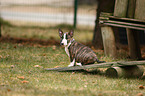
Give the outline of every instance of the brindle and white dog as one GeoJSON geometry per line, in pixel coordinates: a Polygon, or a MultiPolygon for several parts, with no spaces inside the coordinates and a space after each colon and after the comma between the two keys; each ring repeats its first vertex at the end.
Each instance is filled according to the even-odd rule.
{"type": "Polygon", "coordinates": [[[75,33],[71,30],[70,32],[63,33],[63,32],[60,28],[59,30],[59,35],[61,39],[60,44],[60,45],[64,45],[65,46],[65,50],[67,54],[70,58],[71,63],[68,65],[68,67],[75,66],[75,64],[76,62],[76,65],[83,66],[81,65],[93,64],[97,61],[98,63],[102,63],[106,61],[99,61],[96,55],[93,50],[88,47],[77,42],[71,37],[73,37],[73,33],[75,33]]]}

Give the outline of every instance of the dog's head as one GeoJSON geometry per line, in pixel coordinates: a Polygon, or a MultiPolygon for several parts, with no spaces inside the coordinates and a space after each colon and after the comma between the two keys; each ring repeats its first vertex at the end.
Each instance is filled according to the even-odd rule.
{"type": "Polygon", "coordinates": [[[74,33],[71,29],[70,32],[63,33],[63,32],[60,28],[59,30],[59,35],[61,39],[60,41],[60,45],[62,45],[67,46],[70,41],[72,40],[73,34],[74,33]]]}

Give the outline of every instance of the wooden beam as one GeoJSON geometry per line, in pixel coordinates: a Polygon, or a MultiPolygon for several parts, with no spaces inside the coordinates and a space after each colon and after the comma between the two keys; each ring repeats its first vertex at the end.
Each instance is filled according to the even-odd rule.
{"type": "Polygon", "coordinates": [[[101,29],[102,36],[103,42],[104,47],[105,55],[110,56],[114,58],[116,58],[117,51],[116,47],[114,34],[113,29],[112,27],[106,26],[102,26],[101,29]]]}
{"type": "MultiPolygon", "coordinates": [[[[116,55],[117,51],[115,42],[115,38],[113,30],[113,28],[109,26],[101,26],[101,31],[103,42],[104,49],[105,55],[110,56],[114,58],[118,57],[116,55]]],[[[113,14],[109,13],[106,13],[102,12],[100,15],[100,19],[99,17],[100,21],[103,20],[108,20],[109,18],[108,17],[113,14]]]]}
{"type": "Polygon", "coordinates": [[[135,30],[126,28],[128,29],[126,29],[127,31],[128,42],[129,50],[130,58],[135,59],[141,59],[141,52],[139,43],[139,39],[138,32],[135,30]]]}
{"type": "Polygon", "coordinates": [[[134,18],[137,19],[145,21],[145,0],[136,0],[136,5],[135,14],[134,18]]]}
{"type": "Polygon", "coordinates": [[[109,62],[105,63],[95,64],[80,66],[66,67],[52,68],[45,68],[45,70],[50,71],[71,71],[84,70],[94,68],[106,68],[117,67],[128,66],[141,65],[145,65],[145,61],[123,61],[125,62],[121,61],[119,62],[109,62]]]}
{"type": "Polygon", "coordinates": [[[116,0],[115,5],[114,12],[114,16],[121,17],[126,17],[127,9],[128,4],[128,0],[116,0]]]}
{"type": "MultiPolygon", "coordinates": [[[[129,54],[132,59],[141,59],[141,54],[139,42],[139,32],[138,34],[137,30],[135,30],[127,28],[126,31],[127,31],[128,43],[129,50],[129,54]]],[[[128,15],[129,18],[133,18],[137,16],[134,16],[134,15],[135,11],[134,13],[136,6],[137,8],[136,3],[142,0],[129,0],[129,4],[128,15]]],[[[140,10],[142,10],[141,8],[140,10]]],[[[145,28],[144,26],[143,28],[145,28]]]]}
{"type": "Polygon", "coordinates": [[[133,22],[138,23],[145,24],[145,21],[143,20],[136,19],[130,18],[121,18],[113,16],[109,16],[109,18],[107,19],[112,20],[120,21],[129,22],[133,22]]]}
{"type": "Polygon", "coordinates": [[[136,5],[136,0],[129,0],[128,5],[128,6],[127,18],[134,18],[135,11],[136,5]]]}
{"type": "Polygon", "coordinates": [[[103,25],[113,26],[120,27],[128,28],[141,30],[145,30],[145,22],[141,22],[140,20],[131,19],[125,18],[118,18],[110,16],[108,17],[110,18],[106,18],[102,17],[100,19],[100,24],[103,25]]]}

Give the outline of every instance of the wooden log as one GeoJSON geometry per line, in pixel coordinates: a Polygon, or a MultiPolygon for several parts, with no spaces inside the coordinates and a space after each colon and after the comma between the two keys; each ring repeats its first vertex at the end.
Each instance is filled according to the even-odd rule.
{"type": "Polygon", "coordinates": [[[117,53],[115,41],[114,33],[112,27],[106,26],[102,26],[101,29],[102,36],[103,42],[104,47],[105,55],[110,56],[114,58],[116,58],[116,53],[117,53]]]}
{"type": "Polygon", "coordinates": [[[117,77],[122,78],[120,77],[127,78],[138,78],[142,76],[144,71],[142,67],[141,66],[137,66],[136,65],[132,66],[128,66],[120,67],[116,67],[108,68],[106,71],[106,75],[110,77],[112,77],[119,78],[117,77]]]}
{"type": "Polygon", "coordinates": [[[126,17],[127,9],[128,4],[128,0],[116,0],[115,5],[114,12],[114,16],[121,17],[126,17]]]}
{"type": "Polygon", "coordinates": [[[134,18],[137,19],[145,21],[145,0],[136,0],[136,5],[135,14],[134,18]]]}

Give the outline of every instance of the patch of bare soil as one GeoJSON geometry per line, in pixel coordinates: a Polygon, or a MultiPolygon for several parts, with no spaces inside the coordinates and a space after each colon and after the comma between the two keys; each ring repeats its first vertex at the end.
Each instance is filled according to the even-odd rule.
{"type": "Polygon", "coordinates": [[[0,40],[0,42],[4,42],[16,44],[16,43],[24,45],[37,46],[46,46],[55,45],[59,45],[59,41],[56,40],[52,38],[48,40],[43,40],[31,38],[29,39],[23,38],[19,38],[5,37],[1,37],[0,40]]]}
{"type": "MultiPolygon", "coordinates": [[[[55,38],[51,38],[48,40],[37,39],[31,38],[19,38],[5,37],[1,37],[0,40],[0,42],[7,43],[19,44],[33,46],[42,47],[53,46],[51,45],[61,46],[59,44],[61,43],[59,41],[54,39],[55,38]]],[[[117,48],[119,51],[124,52],[120,50],[123,50],[127,52],[129,51],[128,46],[129,45],[120,45],[119,46],[118,45],[119,49],[117,48]]],[[[92,46],[91,42],[85,43],[85,44],[81,42],[79,42],[90,47],[96,52],[99,51],[104,51],[101,49],[97,50],[92,46]]],[[[142,58],[145,59],[145,45],[143,45],[142,44],[141,49],[142,58]]]]}

